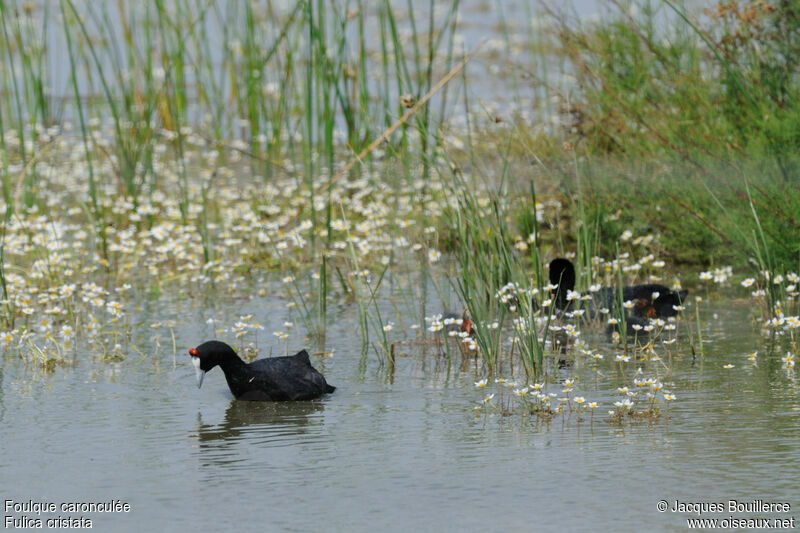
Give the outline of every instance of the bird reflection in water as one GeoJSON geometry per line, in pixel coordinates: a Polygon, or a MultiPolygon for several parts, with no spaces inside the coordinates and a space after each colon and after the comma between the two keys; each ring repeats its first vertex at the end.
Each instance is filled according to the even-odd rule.
{"type": "Polygon", "coordinates": [[[224,421],[217,424],[203,423],[202,416],[199,412],[197,433],[189,436],[196,440],[202,466],[224,466],[228,469],[239,467],[246,469],[256,467],[259,461],[271,461],[268,454],[258,453],[268,448],[285,447],[301,441],[310,441],[322,436],[324,401],[274,402],[255,402],[232,400],[225,413],[224,421]]]}

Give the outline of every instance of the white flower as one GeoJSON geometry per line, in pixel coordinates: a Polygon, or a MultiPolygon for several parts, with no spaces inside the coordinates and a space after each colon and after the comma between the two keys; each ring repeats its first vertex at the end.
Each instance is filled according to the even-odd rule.
{"type": "Polygon", "coordinates": [[[74,331],[72,327],[66,324],[62,326],[61,331],[61,336],[64,340],[68,340],[74,337],[74,331]]]}
{"type": "Polygon", "coordinates": [[[577,300],[581,298],[581,294],[578,292],[570,290],[567,291],[566,299],[569,301],[577,300]]]}

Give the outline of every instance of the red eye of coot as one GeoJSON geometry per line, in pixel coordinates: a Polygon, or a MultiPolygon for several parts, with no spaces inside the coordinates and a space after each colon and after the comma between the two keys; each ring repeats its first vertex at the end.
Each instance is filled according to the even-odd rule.
{"type": "Polygon", "coordinates": [[[189,349],[189,354],[192,356],[198,356],[198,352],[196,348],[191,348],[193,349],[189,349]]]}

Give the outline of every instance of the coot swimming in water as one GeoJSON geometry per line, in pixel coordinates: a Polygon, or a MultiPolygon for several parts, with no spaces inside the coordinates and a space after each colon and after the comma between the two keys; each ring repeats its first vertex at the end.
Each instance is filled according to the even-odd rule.
{"type": "Polygon", "coordinates": [[[328,384],[323,376],[311,365],[308,353],[303,350],[292,356],[261,359],[248,364],[243,361],[228,344],[218,341],[207,341],[197,347],[189,350],[197,375],[198,389],[201,385],[206,372],[219,365],[224,373],[231,392],[238,400],[269,401],[309,400],[334,391],[335,387],[328,384]]]}
{"type": "MultiPolygon", "coordinates": [[[[645,284],[622,287],[622,302],[634,301],[634,308],[631,316],[642,319],[653,318],[663,318],[676,316],[678,312],[675,308],[681,305],[689,292],[685,290],[675,292],[663,285],[657,284],[645,284]]],[[[576,276],[574,266],[569,260],[562,258],[552,260],[549,266],[550,283],[558,288],[553,290],[555,306],[560,309],[565,309],[571,304],[567,299],[568,291],[574,291],[576,276]]],[[[604,307],[612,310],[617,302],[619,290],[615,287],[604,287],[594,294],[591,302],[583,303],[576,303],[575,307],[585,308],[590,316],[594,316],[598,308],[604,307]]]]}

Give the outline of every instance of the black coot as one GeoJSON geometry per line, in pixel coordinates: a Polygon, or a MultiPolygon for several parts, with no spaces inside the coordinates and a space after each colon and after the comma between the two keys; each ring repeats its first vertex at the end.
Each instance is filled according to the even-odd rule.
{"type": "Polygon", "coordinates": [[[207,341],[195,348],[189,350],[197,375],[198,389],[201,385],[206,372],[219,365],[224,373],[231,392],[238,400],[272,401],[310,400],[324,394],[334,392],[335,388],[327,383],[323,375],[311,365],[308,353],[303,350],[292,356],[261,359],[248,364],[243,361],[228,344],[218,341],[207,341]]]}
{"type": "MultiPolygon", "coordinates": [[[[634,308],[630,316],[643,319],[654,318],[663,318],[676,316],[678,312],[675,307],[680,306],[688,294],[687,290],[676,292],[661,284],[645,284],[622,287],[622,301],[634,301],[634,308]]],[[[552,260],[549,266],[550,283],[558,288],[553,290],[555,306],[560,309],[568,308],[567,292],[574,290],[576,279],[574,266],[569,260],[562,258],[552,260]]],[[[590,303],[574,304],[578,307],[586,309],[590,316],[594,316],[596,310],[603,307],[613,309],[617,303],[618,291],[615,287],[604,287],[594,294],[590,303]]]]}

